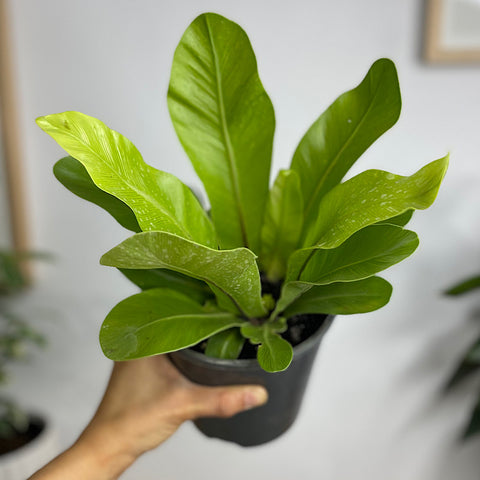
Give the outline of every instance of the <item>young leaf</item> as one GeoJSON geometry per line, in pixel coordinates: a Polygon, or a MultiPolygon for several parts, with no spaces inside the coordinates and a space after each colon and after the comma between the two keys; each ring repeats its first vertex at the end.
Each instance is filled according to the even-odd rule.
{"type": "Polygon", "coordinates": [[[139,232],[141,231],[134,213],[129,206],[114,196],[104,191],[97,187],[90,177],[85,167],[80,162],[69,156],[61,159],[54,165],[53,171],[56,178],[69,190],[76,195],[101,207],[109,213],[125,228],[134,232],[139,232]]]}
{"type": "Polygon", "coordinates": [[[284,277],[289,256],[295,249],[299,241],[303,220],[303,202],[298,175],[292,170],[281,170],[278,175],[269,195],[264,223],[262,229],[261,262],[269,280],[278,281],[284,277]]]}
{"type": "Polygon", "coordinates": [[[268,322],[260,326],[255,326],[250,324],[246,324],[240,328],[243,336],[249,339],[252,344],[259,344],[257,355],[257,359],[261,367],[268,372],[276,372],[285,370],[291,363],[293,356],[293,350],[291,344],[282,338],[268,322]]]}
{"type": "Polygon", "coordinates": [[[143,290],[155,288],[169,288],[181,292],[200,303],[204,303],[206,299],[213,297],[213,293],[206,283],[174,271],[165,269],[152,269],[148,270],[132,269],[120,269],[118,270],[133,283],[143,290]]]}
{"type": "Polygon", "coordinates": [[[231,328],[233,329],[226,330],[216,334],[208,339],[207,346],[205,352],[206,355],[211,357],[225,359],[237,359],[241,351],[245,341],[245,338],[240,334],[240,330],[237,328],[231,328]]]}
{"type": "Polygon", "coordinates": [[[102,256],[100,264],[120,268],[137,269],[167,268],[206,282],[215,293],[220,292],[236,305],[239,311],[248,317],[261,317],[267,314],[262,302],[260,279],[255,255],[248,249],[242,248],[231,250],[214,250],[179,237],[165,232],[143,232],[135,235],[127,239],[102,256]]]}
{"type": "Polygon", "coordinates": [[[379,277],[371,277],[366,279],[353,282],[340,283],[336,283],[320,286],[313,286],[285,309],[283,315],[287,317],[300,314],[308,313],[313,314],[317,313],[334,314],[351,314],[364,313],[376,310],[387,304],[390,298],[392,290],[392,286],[385,280],[379,277]]]}
{"type": "Polygon", "coordinates": [[[315,247],[295,251],[290,259],[286,281],[301,281],[319,285],[323,285],[336,282],[345,282],[358,280],[369,277],[403,260],[413,253],[419,244],[418,236],[413,232],[394,225],[371,225],[357,232],[336,248],[330,249],[322,249],[315,247]]]}
{"type": "Polygon", "coordinates": [[[211,247],[216,247],[217,243],[213,227],[207,215],[190,189],[173,175],[155,169],[144,162],[138,150],[128,139],[117,132],[108,128],[103,122],[78,112],[66,112],[38,118],[36,123],[74,158],[82,163],[87,170],[90,177],[99,188],[121,200],[132,209],[143,231],[160,230],[170,232],[211,247]]]}
{"type": "Polygon", "coordinates": [[[270,165],[275,122],[273,107],[259,79],[255,56],[247,36],[238,25],[216,14],[208,13],[197,17],[184,34],[175,52],[172,68],[168,96],[168,107],[176,132],[196,171],[204,184],[210,201],[212,218],[223,249],[245,246],[258,253],[260,231],[268,192],[270,165]]]}
{"type": "Polygon", "coordinates": [[[355,232],[367,226],[400,214],[410,209],[426,209],[433,203],[448,165],[448,156],[430,163],[411,176],[407,177],[395,175],[381,170],[368,170],[335,187],[324,197],[317,211],[317,219],[308,232],[304,243],[306,247],[314,245],[325,248],[334,248],[342,243],[355,232]]]}
{"type": "Polygon", "coordinates": [[[122,361],[165,353],[189,347],[219,332],[244,323],[241,319],[229,313],[223,312],[212,312],[198,304],[187,296],[175,291],[166,289],[151,289],[132,296],[122,301],[113,308],[104,320],[100,333],[100,341],[103,352],[109,358],[116,361],[122,361]]]}
{"type": "Polygon", "coordinates": [[[301,189],[304,195],[305,223],[306,230],[316,220],[319,204],[324,195],[341,181],[352,165],[373,142],[396,123],[401,109],[401,99],[396,70],[392,61],[388,59],[379,59],[372,66],[363,81],[356,88],[341,95],[314,123],[307,132],[296,149],[291,166],[300,176],[301,189]]]}

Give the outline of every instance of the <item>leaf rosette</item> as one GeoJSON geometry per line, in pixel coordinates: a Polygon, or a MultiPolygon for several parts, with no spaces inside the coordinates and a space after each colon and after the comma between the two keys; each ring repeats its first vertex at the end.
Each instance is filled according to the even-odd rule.
{"type": "Polygon", "coordinates": [[[377,59],[358,86],[338,97],[307,131],[295,151],[290,167],[280,171],[271,189],[269,183],[275,120],[273,107],[259,77],[255,55],[246,33],[235,23],[219,15],[208,13],[200,15],[186,30],[174,54],[167,100],[172,122],[179,139],[205,189],[211,208],[207,213],[189,187],[174,176],[146,164],[132,142],[97,119],[78,112],[66,112],[38,118],[36,123],[70,154],[55,164],[54,175],[69,191],[103,208],[133,235],[105,254],[100,263],[117,268],[142,290],[115,306],[103,322],[99,340],[106,355],[117,361],[176,351],[202,343],[206,354],[222,358],[238,358],[247,341],[255,347],[260,365],[269,372],[285,370],[293,358],[292,346],[286,339],[287,319],[305,314],[354,314],[374,311],[389,302],[393,287],[377,274],[413,254],[419,243],[415,233],[404,228],[415,210],[427,208],[433,203],[448,165],[448,156],[432,162],[408,177],[371,169],[344,181],[345,175],[367,148],[396,123],[402,106],[396,68],[390,59],[377,59]],[[265,285],[275,285],[276,296],[267,295],[265,285]]]}

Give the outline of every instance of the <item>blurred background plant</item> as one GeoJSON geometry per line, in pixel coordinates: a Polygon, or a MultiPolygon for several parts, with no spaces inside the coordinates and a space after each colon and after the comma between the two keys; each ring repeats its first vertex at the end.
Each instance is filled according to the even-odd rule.
{"type": "MultiPolygon", "coordinates": [[[[480,334],[468,349],[465,355],[451,377],[447,385],[447,389],[450,390],[466,379],[480,373],[480,334]]],[[[476,435],[480,434],[480,392],[479,390],[477,400],[469,418],[469,420],[462,434],[463,439],[467,439],[476,435]]],[[[461,296],[476,290],[480,290],[480,275],[478,275],[463,281],[449,289],[445,293],[450,296],[461,296]]],[[[480,311],[476,311],[474,318],[480,322],[480,311]]]]}
{"type": "Polygon", "coordinates": [[[46,344],[45,337],[26,320],[14,312],[11,305],[12,301],[22,293],[29,284],[23,268],[25,261],[33,257],[37,258],[40,255],[27,253],[21,254],[6,250],[0,250],[0,444],[14,437],[21,435],[28,429],[30,420],[28,414],[24,412],[17,402],[6,395],[2,391],[9,379],[8,370],[9,365],[15,362],[23,362],[29,359],[31,351],[46,344]]]}

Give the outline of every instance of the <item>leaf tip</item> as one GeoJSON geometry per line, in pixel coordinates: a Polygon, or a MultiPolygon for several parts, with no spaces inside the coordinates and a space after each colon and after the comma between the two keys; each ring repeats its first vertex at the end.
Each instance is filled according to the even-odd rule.
{"type": "Polygon", "coordinates": [[[42,129],[44,130],[44,127],[48,124],[47,117],[49,116],[40,116],[35,119],[36,124],[42,129]]]}
{"type": "Polygon", "coordinates": [[[445,170],[446,171],[449,165],[450,157],[450,152],[448,152],[442,160],[444,160],[445,170]]]}
{"type": "Polygon", "coordinates": [[[390,58],[386,57],[381,57],[374,62],[372,66],[375,65],[379,66],[379,65],[387,67],[396,69],[395,63],[390,58]]]}
{"type": "Polygon", "coordinates": [[[99,264],[105,266],[113,266],[109,255],[110,251],[102,255],[99,261],[99,264]]]}

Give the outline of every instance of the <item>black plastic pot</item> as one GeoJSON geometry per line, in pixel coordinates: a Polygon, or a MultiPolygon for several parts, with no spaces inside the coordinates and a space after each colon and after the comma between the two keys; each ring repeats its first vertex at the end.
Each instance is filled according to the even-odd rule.
{"type": "Polygon", "coordinates": [[[261,384],[268,390],[269,399],[266,405],[240,413],[229,419],[213,418],[202,418],[195,421],[196,427],[207,436],[218,438],[236,443],[243,446],[255,446],[271,441],[286,431],[293,423],[299,411],[312,366],[319,346],[323,336],[333,320],[333,316],[326,317],[319,314],[319,329],[303,342],[294,347],[294,354],[292,362],[286,371],[274,373],[268,373],[261,369],[255,359],[237,360],[225,360],[208,357],[198,352],[188,349],[169,354],[171,360],[181,373],[195,383],[212,386],[244,384],[261,384]]]}

